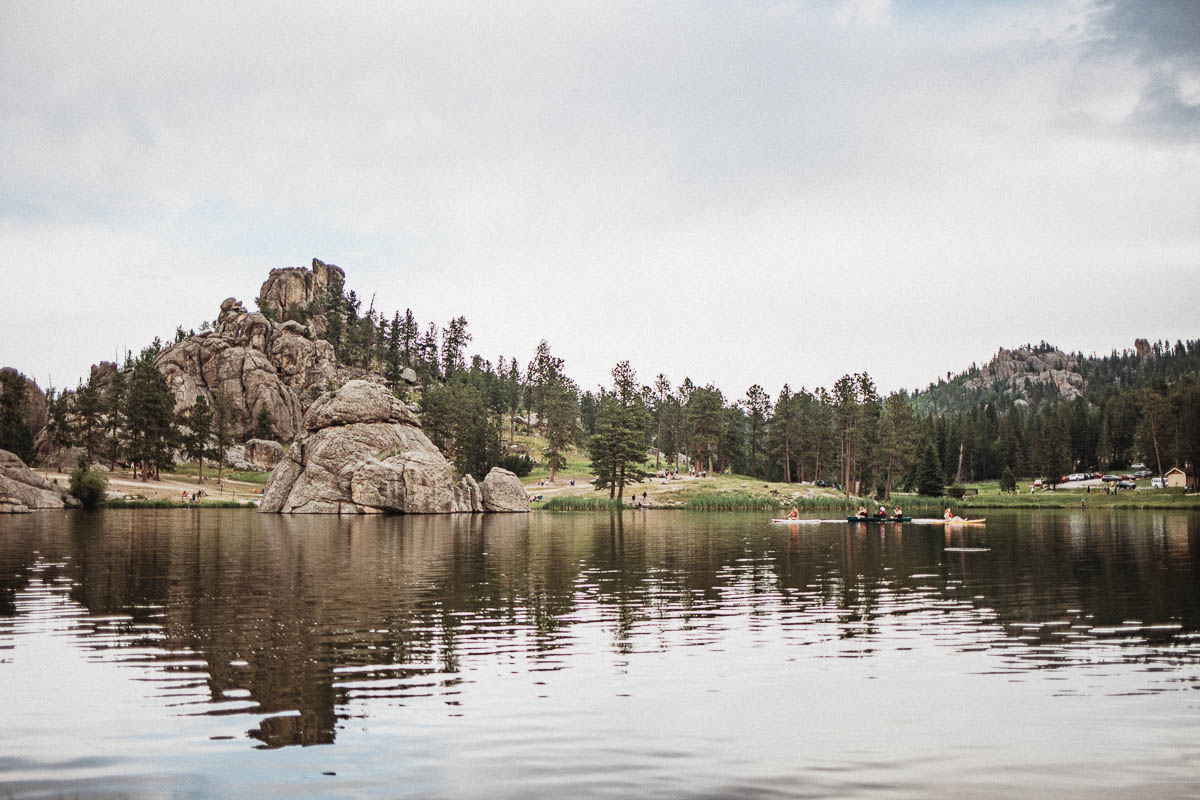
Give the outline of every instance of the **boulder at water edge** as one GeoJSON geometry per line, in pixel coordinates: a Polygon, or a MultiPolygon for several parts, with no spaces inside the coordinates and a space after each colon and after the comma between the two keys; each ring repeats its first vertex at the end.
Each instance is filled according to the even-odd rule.
{"type": "Polygon", "coordinates": [[[456,482],[451,465],[421,430],[415,413],[383,386],[364,380],[350,380],[338,390],[321,395],[304,414],[302,432],[275,469],[264,492],[260,511],[267,513],[441,513],[493,510],[528,511],[528,499],[522,487],[523,508],[518,508],[512,488],[501,475],[494,479],[495,509],[488,507],[488,491],[468,476],[456,482]]]}
{"type": "Polygon", "coordinates": [[[61,509],[65,507],[67,495],[65,489],[49,482],[42,476],[32,471],[14,454],[5,450],[0,450],[0,513],[21,513],[41,509],[61,509]]]}

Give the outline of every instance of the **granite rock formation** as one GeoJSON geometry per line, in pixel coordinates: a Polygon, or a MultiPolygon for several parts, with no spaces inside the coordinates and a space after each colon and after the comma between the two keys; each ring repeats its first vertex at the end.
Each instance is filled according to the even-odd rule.
{"type": "Polygon", "coordinates": [[[995,357],[976,374],[967,380],[964,386],[970,392],[1004,385],[1017,397],[1025,397],[1028,388],[1035,384],[1045,384],[1053,387],[1058,396],[1066,401],[1081,396],[1086,389],[1086,381],[1079,371],[1079,360],[1076,356],[1052,349],[1022,347],[1011,350],[1001,348],[995,357]]]}
{"type": "Polygon", "coordinates": [[[21,513],[42,509],[62,509],[67,505],[68,495],[64,488],[51,483],[43,477],[29,469],[16,455],[4,450],[0,450],[0,513],[21,513]]]}
{"type": "Polygon", "coordinates": [[[485,478],[481,486],[483,509],[490,512],[529,512],[529,495],[514,472],[494,466],[485,478]]]}
{"type": "MultiPolygon", "coordinates": [[[[351,380],[336,391],[322,394],[305,413],[301,434],[275,469],[266,488],[260,510],[266,513],[440,513],[481,511],[487,508],[488,493],[469,476],[455,482],[451,465],[423,433],[415,413],[383,387],[369,381],[351,380]]],[[[528,511],[528,498],[521,487],[524,508],[517,508],[515,490],[502,475],[493,480],[497,508],[528,511]]]]}
{"type": "Polygon", "coordinates": [[[326,264],[314,258],[310,269],[302,268],[284,268],[271,270],[267,279],[261,286],[258,301],[260,310],[278,319],[282,318],[289,308],[303,308],[322,296],[331,282],[344,283],[345,273],[339,267],[326,264]]]}
{"type": "Polygon", "coordinates": [[[282,445],[275,441],[256,439],[249,439],[244,446],[244,459],[257,469],[268,470],[273,470],[283,458],[284,452],[282,445]]]}

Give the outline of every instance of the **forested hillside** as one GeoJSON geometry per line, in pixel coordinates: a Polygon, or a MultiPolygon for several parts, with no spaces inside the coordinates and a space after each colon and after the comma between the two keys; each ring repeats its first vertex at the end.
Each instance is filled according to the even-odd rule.
{"type": "MultiPolygon", "coordinates": [[[[213,442],[256,437],[286,441],[299,424],[299,415],[317,395],[356,377],[380,382],[420,410],[425,432],[463,474],[483,474],[497,464],[523,473],[532,458],[555,471],[573,449],[588,453],[598,486],[618,495],[648,470],[675,469],[709,473],[728,472],[774,481],[822,481],[858,494],[886,495],[900,486],[937,494],[951,482],[1022,476],[1054,477],[1081,469],[1121,469],[1140,459],[1156,472],[1200,463],[1200,342],[1137,342],[1134,349],[1097,358],[1062,352],[1044,342],[999,352],[990,363],[941,380],[921,392],[881,394],[867,373],[847,373],[830,387],[805,388],[803,375],[763,375],[763,384],[786,383],[773,399],[759,383],[732,397],[701,375],[669,379],[669,365],[644,382],[624,360],[614,366],[611,386],[581,388],[544,339],[529,357],[467,355],[472,338],[466,318],[420,324],[412,309],[382,313],[345,287],[343,270],[314,260],[312,269],[273,270],[258,299],[259,313],[248,312],[232,297],[223,304],[220,318],[189,332],[180,327],[169,347],[157,340],[120,367],[104,364],[74,391],[48,393],[48,420],[34,433],[42,460],[61,463],[63,448],[74,447],[90,460],[135,461],[164,469],[181,447],[194,458],[213,457],[213,442]],[[518,434],[534,433],[547,444],[537,452],[525,452],[518,434]]],[[[0,396],[1,436],[30,450],[23,384],[15,374],[0,396]]]]}

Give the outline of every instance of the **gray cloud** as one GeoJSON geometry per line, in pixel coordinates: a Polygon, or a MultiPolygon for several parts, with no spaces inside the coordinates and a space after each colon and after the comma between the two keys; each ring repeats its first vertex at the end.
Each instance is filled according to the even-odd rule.
{"type": "Polygon", "coordinates": [[[224,295],[252,299],[267,269],[321,257],[346,267],[351,286],[386,310],[411,306],[423,320],[468,316],[480,351],[527,356],[545,336],[585,385],[604,380],[611,363],[630,356],[646,375],[662,370],[740,391],[750,383],[828,384],[843,371],[867,369],[886,387],[909,385],[988,356],[997,346],[1046,338],[1071,348],[1122,346],[1136,335],[1194,336],[1200,196],[1186,139],[1194,53],[1170,22],[1146,22],[1125,4],[1057,3],[932,4],[922,3],[390,4],[317,5],[7,4],[0,11],[0,245],[8,257],[0,306],[3,359],[32,372],[76,375],[113,350],[213,316],[224,295]],[[63,344],[58,309],[73,286],[68,306],[90,329],[87,346],[63,344]],[[1128,286],[1131,276],[1151,274],[1171,279],[1128,286]],[[905,314],[863,314],[859,309],[898,308],[905,314]]]}

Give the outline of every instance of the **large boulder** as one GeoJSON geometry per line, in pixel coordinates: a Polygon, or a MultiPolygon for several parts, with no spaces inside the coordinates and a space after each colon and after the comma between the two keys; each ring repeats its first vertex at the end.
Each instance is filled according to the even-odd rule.
{"type": "Polygon", "coordinates": [[[267,279],[261,286],[258,301],[260,310],[280,319],[289,308],[304,308],[324,294],[331,281],[344,282],[345,274],[339,267],[326,264],[314,258],[311,269],[303,268],[285,268],[271,270],[267,279]]]}
{"type": "Polygon", "coordinates": [[[456,482],[451,465],[420,429],[416,414],[384,387],[366,380],[351,380],[336,391],[323,394],[306,412],[300,435],[272,473],[259,508],[264,513],[439,513],[483,511],[486,507],[484,491],[468,476],[456,482]]]}
{"type": "Polygon", "coordinates": [[[275,468],[284,455],[284,449],[278,442],[258,439],[251,439],[244,444],[244,459],[258,469],[271,470],[275,468]]]}
{"type": "Polygon", "coordinates": [[[483,506],[485,511],[494,512],[529,512],[530,508],[528,493],[515,473],[499,467],[492,467],[481,485],[483,506]]]}
{"type": "Polygon", "coordinates": [[[0,512],[13,513],[42,509],[63,509],[66,504],[67,494],[65,489],[49,482],[42,476],[32,471],[14,454],[5,450],[0,450],[0,512]]]}

